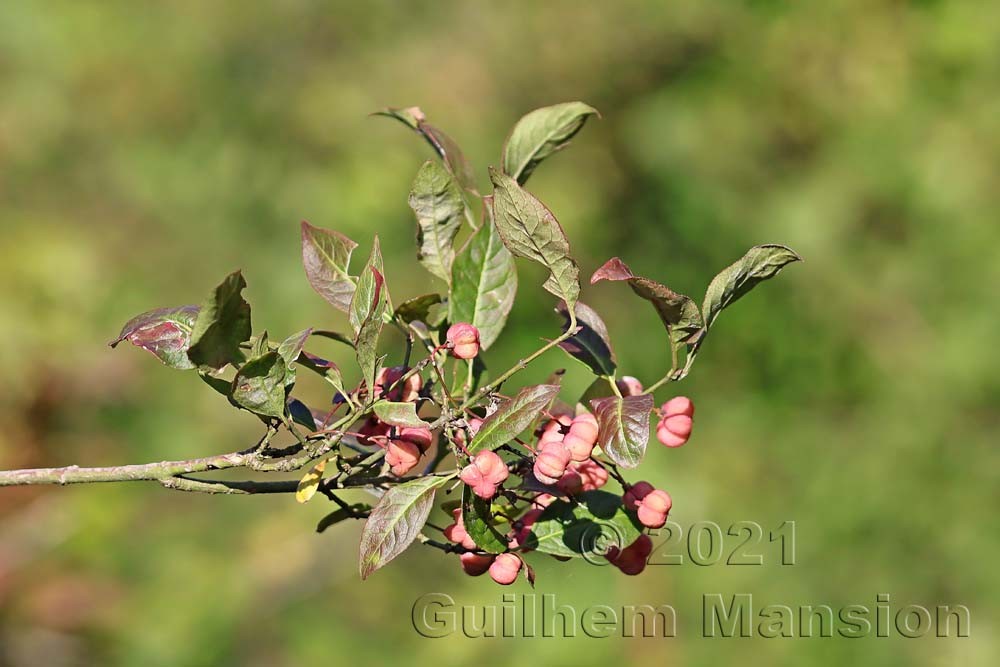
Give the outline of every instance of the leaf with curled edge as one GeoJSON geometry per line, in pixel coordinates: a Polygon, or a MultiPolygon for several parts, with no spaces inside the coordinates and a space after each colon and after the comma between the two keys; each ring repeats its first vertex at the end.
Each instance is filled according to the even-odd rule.
{"type": "Polygon", "coordinates": [[[788,247],[776,244],[766,244],[752,247],[744,256],[718,274],[711,282],[707,290],[702,308],[706,329],[711,327],[720,312],[742,297],[761,282],[777,275],[786,265],[801,260],[800,256],[788,247]]]}
{"type": "Polygon", "coordinates": [[[312,328],[308,328],[290,336],[280,343],[277,349],[278,354],[284,359],[286,366],[291,367],[299,358],[305,344],[307,340],[314,330],[312,328]]]}
{"type": "Polygon", "coordinates": [[[504,144],[502,164],[505,173],[523,185],[540,162],[568,145],[570,141],[582,128],[590,116],[599,116],[598,110],[582,102],[575,101],[539,108],[525,115],[516,124],[504,144]]]}
{"type": "Polygon", "coordinates": [[[302,250],[302,260],[307,278],[312,288],[332,306],[344,312],[348,312],[355,287],[354,280],[348,273],[351,256],[358,244],[342,234],[335,231],[313,226],[303,220],[301,224],[302,250]]]}
{"type": "Polygon", "coordinates": [[[196,368],[187,355],[194,325],[200,308],[194,305],[157,309],[143,313],[129,320],[123,327],[117,338],[108,344],[114,349],[121,341],[125,340],[151,353],[167,366],[183,370],[196,368]]]}
{"type": "Polygon", "coordinates": [[[427,160],[418,172],[413,182],[408,202],[416,217],[417,229],[418,260],[428,271],[450,284],[452,276],[451,271],[455,255],[454,240],[461,226],[465,210],[465,204],[462,193],[451,174],[438,163],[427,160]]]}
{"type": "Polygon", "coordinates": [[[597,443],[605,454],[614,462],[623,468],[635,468],[644,456],[649,438],[650,430],[650,413],[655,405],[652,394],[642,394],[634,396],[598,398],[590,402],[598,422],[599,430],[597,443]]]}
{"type": "MultiPolygon", "coordinates": [[[[580,361],[591,369],[594,374],[608,376],[613,375],[616,369],[616,360],[605,323],[594,310],[582,302],[577,302],[575,309],[577,326],[580,331],[558,345],[572,357],[580,361]]],[[[571,320],[566,302],[560,302],[555,310],[565,319],[563,331],[567,333],[571,320]]]]}
{"type": "Polygon", "coordinates": [[[629,267],[619,257],[613,257],[595,271],[590,280],[592,285],[602,280],[617,281],[626,281],[634,293],[652,304],[669,334],[674,345],[691,342],[703,328],[703,321],[697,305],[693,300],[683,294],[679,294],[664,285],[652,280],[634,275],[629,267]]]}
{"type": "Polygon", "coordinates": [[[426,140],[441,158],[448,169],[463,189],[474,195],[479,195],[475,180],[475,176],[470,164],[455,141],[441,130],[427,122],[425,115],[419,107],[410,107],[406,108],[387,108],[376,112],[372,115],[394,118],[418,133],[426,140]]]}
{"type": "Polygon", "coordinates": [[[363,580],[403,552],[418,535],[426,522],[433,505],[435,490],[450,480],[449,476],[427,476],[391,487],[379,500],[365,524],[361,539],[359,569],[363,580]]]}
{"type": "Polygon", "coordinates": [[[239,364],[245,359],[239,345],[250,339],[252,330],[250,305],[241,295],[247,284],[240,270],[229,275],[212,291],[201,305],[194,323],[187,354],[190,361],[196,365],[219,369],[228,364],[239,364]]]}
{"type": "Polygon", "coordinates": [[[394,313],[395,317],[408,324],[415,322],[422,322],[426,323],[430,316],[431,309],[442,302],[441,296],[436,293],[422,295],[406,300],[397,307],[394,313]]]}
{"type": "Polygon", "coordinates": [[[571,307],[575,306],[580,290],[578,266],[570,255],[569,241],[554,215],[536,198],[524,190],[511,178],[491,167],[490,176],[495,188],[493,199],[493,212],[497,230],[504,244],[513,255],[530,259],[547,268],[550,274],[543,286],[546,290],[562,299],[571,307]]]}
{"type": "Polygon", "coordinates": [[[384,286],[383,263],[378,237],[376,235],[368,262],[359,280],[350,306],[349,317],[355,333],[354,341],[356,356],[364,380],[369,387],[374,386],[378,342],[389,306],[387,291],[384,286]]]}
{"type": "Polygon", "coordinates": [[[498,554],[507,551],[508,546],[505,538],[493,525],[492,505],[491,501],[480,498],[473,493],[470,487],[464,485],[462,499],[462,513],[463,523],[466,531],[479,548],[488,553],[498,554]]]}
{"type": "MultiPolygon", "coordinates": [[[[481,349],[488,349],[497,340],[505,325],[517,292],[517,275],[514,260],[498,233],[491,215],[487,214],[485,222],[471,237],[463,249],[458,253],[452,266],[451,295],[449,301],[449,322],[468,322],[479,329],[481,349]]],[[[491,211],[491,197],[486,197],[483,204],[487,212],[491,211]]]]}
{"type": "Polygon", "coordinates": [[[493,450],[510,441],[528,427],[541,410],[548,406],[552,399],[558,394],[560,387],[556,385],[535,385],[523,388],[516,396],[501,403],[496,411],[484,419],[479,430],[468,445],[468,451],[473,454],[486,449],[493,450]]]}

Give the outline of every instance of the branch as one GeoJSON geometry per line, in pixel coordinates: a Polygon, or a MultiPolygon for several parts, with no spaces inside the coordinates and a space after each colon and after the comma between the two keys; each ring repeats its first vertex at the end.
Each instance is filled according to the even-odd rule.
{"type": "Polygon", "coordinates": [[[180,475],[248,466],[253,458],[252,452],[234,452],[226,454],[186,460],[116,466],[85,468],[75,465],[57,468],[41,468],[6,471],[0,471],[0,486],[38,485],[55,484],[63,485],[81,483],[163,480],[180,475]]]}

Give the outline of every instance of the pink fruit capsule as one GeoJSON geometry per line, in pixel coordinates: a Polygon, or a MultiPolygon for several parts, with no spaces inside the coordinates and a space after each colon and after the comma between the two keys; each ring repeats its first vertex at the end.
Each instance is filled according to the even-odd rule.
{"type": "Polygon", "coordinates": [[[563,475],[571,459],[571,455],[568,449],[559,442],[552,442],[544,444],[536,458],[533,469],[535,477],[544,484],[556,484],[563,475]]]}
{"type": "Polygon", "coordinates": [[[667,516],[672,506],[672,500],[667,492],[660,490],[653,490],[642,498],[638,503],[638,518],[643,525],[650,528],[661,528],[666,522],[667,516]]]}
{"type": "Polygon", "coordinates": [[[489,573],[492,579],[499,584],[504,585],[510,585],[516,580],[521,569],[522,563],[519,557],[511,553],[503,553],[496,556],[495,560],[489,568],[489,573]]]}
{"type": "Polygon", "coordinates": [[[386,463],[389,465],[392,473],[397,476],[404,476],[416,466],[421,456],[421,452],[418,446],[414,443],[403,440],[394,439],[389,442],[385,458],[386,463]]]}
{"type": "Polygon", "coordinates": [[[465,573],[471,576],[479,576],[487,572],[494,561],[493,555],[482,555],[469,552],[465,552],[460,555],[460,563],[465,573]]]}
{"type": "Polygon", "coordinates": [[[623,503],[626,508],[634,511],[638,509],[638,502],[655,489],[654,487],[646,481],[640,481],[630,486],[628,490],[623,495],[623,503]]]}
{"type": "Polygon", "coordinates": [[[468,323],[460,322],[452,325],[448,330],[446,334],[446,339],[451,348],[451,355],[460,359],[471,359],[477,356],[479,351],[480,345],[479,332],[476,327],[468,323]]]}
{"type": "Polygon", "coordinates": [[[589,458],[597,441],[598,431],[598,424],[596,419],[591,413],[584,413],[574,418],[562,443],[568,448],[574,461],[583,461],[589,458]]]}
{"type": "Polygon", "coordinates": [[[503,460],[494,452],[490,450],[485,450],[476,454],[471,463],[464,468],[460,474],[460,479],[471,488],[476,495],[485,499],[490,499],[496,494],[497,488],[508,478],[508,469],[503,460]]]}

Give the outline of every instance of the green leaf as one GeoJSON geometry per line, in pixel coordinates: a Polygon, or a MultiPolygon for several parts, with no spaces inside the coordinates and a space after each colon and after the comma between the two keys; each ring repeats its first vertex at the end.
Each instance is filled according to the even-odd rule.
{"type": "MultiPolygon", "coordinates": [[[[572,357],[587,365],[595,375],[613,375],[616,369],[616,360],[605,323],[595,311],[582,302],[577,302],[575,309],[578,332],[558,345],[572,357]]],[[[571,321],[565,302],[560,302],[556,309],[564,318],[563,332],[567,332],[571,321]]]]}
{"type": "Polygon", "coordinates": [[[489,553],[498,554],[508,550],[507,540],[493,525],[492,503],[475,495],[467,485],[463,488],[462,503],[462,511],[463,523],[468,534],[480,549],[489,553]]]}
{"type": "Polygon", "coordinates": [[[350,306],[349,316],[355,335],[354,342],[358,364],[362,371],[363,379],[369,386],[373,386],[376,367],[377,345],[388,307],[387,290],[384,289],[383,264],[378,237],[376,235],[368,262],[360,278],[350,306]]]}
{"type": "Polygon", "coordinates": [[[194,364],[218,369],[229,363],[238,364],[245,358],[240,349],[240,345],[251,337],[251,313],[250,306],[242,296],[242,290],[246,287],[246,283],[240,271],[236,271],[225,278],[204,301],[196,318],[191,335],[191,344],[188,350],[188,357],[194,364]]]}
{"type": "Polygon", "coordinates": [[[579,101],[559,104],[534,110],[521,118],[512,130],[505,143],[503,151],[503,171],[522,185],[541,161],[565,147],[576,133],[582,128],[588,118],[593,115],[599,115],[596,109],[579,101]]]}
{"type": "Polygon", "coordinates": [[[379,500],[365,524],[361,539],[360,552],[360,575],[364,579],[403,552],[417,536],[423,527],[433,506],[434,494],[437,488],[451,479],[450,477],[429,476],[416,479],[390,488],[379,500]]]}
{"type": "Polygon", "coordinates": [[[414,179],[408,202],[417,220],[418,260],[432,273],[449,283],[451,282],[451,269],[455,253],[453,245],[455,237],[461,226],[465,208],[462,193],[452,176],[438,162],[426,161],[414,179]]]}
{"type": "Polygon", "coordinates": [[[354,282],[348,273],[350,258],[358,244],[338,232],[315,227],[304,221],[301,224],[302,250],[302,261],[309,283],[318,294],[334,307],[344,312],[348,312],[355,287],[354,282]]]}
{"type": "Polygon", "coordinates": [[[110,347],[115,348],[121,341],[125,340],[151,353],[166,365],[176,369],[191,369],[196,368],[187,355],[193,329],[199,310],[198,306],[191,305],[173,308],[162,308],[143,313],[129,320],[123,327],[117,338],[109,343],[110,347]]]}
{"type": "MultiPolygon", "coordinates": [[[[449,322],[468,322],[479,329],[481,347],[486,350],[495,342],[504,327],[513,305],[517,290],[517,276],[513,258],[500,237],[492,219],[488,219],[473,235],[455,259],[452,269],[449,322]]],[[[485,209],[492,212],[491,197],[487,197],[485,209]]]]}
{"type": "Polygon", "coordinates": [[[266,330],[259,335],[252,337],[250,343],[251,346],[249,355],[251,358],[261,356],[270,350],[269,342],[269,338],[266,330]]]}
{"type": "Polygon", "coordinates": [[[597,490],[578,494],[579,503],[562,500],[557,500],[548,506],[533,525],[525,546],[541,552],[563,557],[597,556],[604,554],[608,546],[626,547],[638,538],[642,530],[637,518],[624,510],[620,496],[604,491],[597,490]]]}
{"type": "Polygon", "coordinates": [[[591,405],[599,424],[598,444],[606,455],[614,462],[623,468],[635,468],[643,458],[649,438],[650,424],[650,413],[653,408],[654,400],[652,394],[642,394],[637,396],[611,397],[592,400],[591,405]]]}
{"type": "Polygon", "coordinates": [[[720,312],[742,297],[759,283],[777,275],[783,267],[792,262],[801,261],[801,257],[788,247],[775,244],[753,246],[742,258],[725,269],[714,278],[707,289],[702,309],[706,328],[711,327],[720,312]]]}
{"type": "Polygon", "coordinates": [[[288,370],[284,361],[278,353],[272,351],[251,359],[240,367],[232,383],[231,394],[233,400],[240,406],[258,415],[279,418],[284,418],[286,402],[286,378],[288,370]]]}
{"type": "Polygon", "coordinates": [[[544,284],[545,289],[563,300],[571,307],[575,306],[580,291],[578,266],[570,256],[569,242],[554,215],[537,199],[525,191],[511,178],[491,168],[490,175],[495,188],[493,203],[494,218],[499,235],[510,252],[516,256],[528,258],[546,267],[551,274],[544,284]]]}
{"type": "Polygon", "coordinates": [[[674,345],[679,345],[690,341],[703,327],[702,317],[695,302],[687,296],[676,293],[666,286],[652,280],[634,275],[630,269],[620,258],[614,257],[609,260],[592,275],[590,282],[594,284],[602,280],[617,281],[626,281],[634,293],[652,304],[669,334],[674,345]]]}
{"type": "Polygon", "coordinates": [[[441,158],[450,172],[455,178],[461,187],[472,194],[479,195],[475,182],[475,177],[470,164],[454,140],[436,127],[428,123],[424,114],[419,107],[409,107],[407,108],[389,108],[376,112],[372,115],[386,116],[398,120],[420,134],[431,146],[441,158]]]}
{"type": "Polygon", "coordinates": [[[479,430],[467,447],[471,454],[486,449],[494,450],[509,441],[526,429],[540,411],[559,393],[559,385],[535,385],[523,388],[516,396],[501,403],[494,413],[485,418],[479,430]]]}
{"type": "Polygon", "coordinates": [[[338,391],[342,393],[346,393],[344,387],[341,373],[336,363],[311,354],[307,351],[303,350],[298,359],[297,364],[321,376],[325,379],[338,391]]]}
{"type": "Polygon", "coordinates": [[[332,512],[321,519],[317,525],[316,532],[321,533],[330,527],[348,519],[355,518],[359,515],[363,515],[371,510],[371,506],[365,503],[355,503],[346,508],[340,508],[332,512]]]}
{"type": "Polygon", "coordinates": [[[291,367],[298,359],[303,349],[305,343],[312,333],[312,328],[308,328],[290,336],[281,343],[277,349],[278,354],[282,357],[285,362],[286,366],[291,367]]]}
{"type": "Polygon", "coordinates": [[[375,414],[381,421],[394,426],[401,427],[425,427],[429,425],[418,417],[416,410],[416,404],[409,402],[393,402],[381,401],[374,404],[373,409],[375,414]]]}
{"type": "Polygon", "coordinates": [[[420,321],[426,323],[430,316],[430,312],[432,307],[441,303],[442,299],[439,294],[434,293],[416,297],[403,302],[396,309],[394,315],[397,319],[401,320],[407,324],[420,321]]]}

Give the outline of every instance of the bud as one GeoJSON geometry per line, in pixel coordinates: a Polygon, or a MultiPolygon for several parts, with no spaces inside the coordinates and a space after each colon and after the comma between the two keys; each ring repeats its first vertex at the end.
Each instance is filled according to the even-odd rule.
{"type": "Polygon", "coordinates": [[[489,568],[489,573],[492,579],[499,584],[504,585],[509,585],[516,581],[523,563],[517,555],[510,553],[503,553],[496,556],[495,560],[489,568]]]}
{"type": "Polygon", "coordinates": [[[494,561],[494,556],[490,555],[483,555],[470,552],[460,553],[460,561],[462,568],[467,575],[474,576],[479,576],[487,572],[494,561]]]}
{"type": "Polygon", "coordinates": [[[471,488],[476,495],[484,499],[490,499],[496,494],[497,488],[508,478],[508,469],[501,457],[491,450],[485,450],[478,453],[473,457],[472,462],[463,469],[460,474],[460,479],[471,488]]]}
{"type": "Polygon", "coordinates": [[[667,492],[660,490],[653,490],[642,498],[638,503],[638,518],[643,525],[649,528],[661,528],[666,522],[667,516],[672,506],[672,500],[667,492]]]}
{"type": "Polygon", "coordinates": [[[452,325],[447,331],[446,335],[446,339],[451,348],[452,356],[461,359],[471,359],[477,356],[479,352],[480,342],[478,329],[474,326],[470,324],[461,322],[452,325]]]}
{"type": "Polygon", "coordinates": [[[535,477],[544,484],[556,484],[564,473],[571,460],[571,455],[568,449],[560,442],[547,442],[540,450],[536,458],[533,469],[535,477]]]}

